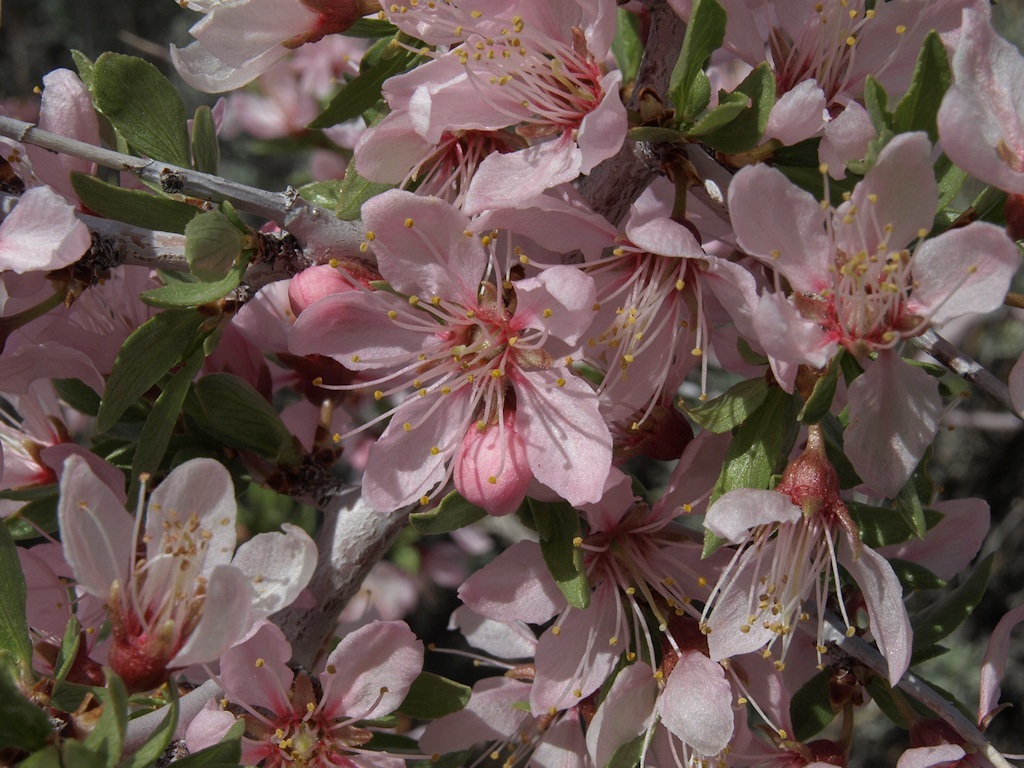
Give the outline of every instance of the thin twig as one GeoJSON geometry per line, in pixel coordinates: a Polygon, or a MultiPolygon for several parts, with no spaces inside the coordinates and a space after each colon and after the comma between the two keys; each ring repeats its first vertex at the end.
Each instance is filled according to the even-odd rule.
{"type": "Polygon", "coordinates": [[[1019,418],[1024,418],[1016,411],[1011,400],[1007,386],[977,362],[932,330],[928,330],[923,334],[912,339],[912,343],[951,371],[970,383],[977,389],[990,397],[1019,418]]]}
{"type": "Polygon", "coordinates": [[[149,159],[139,158],[92,145],[40,129],[33,124],[0,116],[0,136],[91,161],[108,168],[131,173],[171,194],[181,193],[216,202],[227,201],[238,208],[274,222],[295,236],[304,246],[308,255],[321,262],[334,258],[342,259],[361,258],[359,247],[364,238],[361,224],[339,220],[332,212],[313,206],[291,188],[277,194],[212,175],[149,159]]]}
{"type": "MultiPolygon", "coordinates": [[[[634,142],[627,139],[617,154],[598,165],[593,172],[578,182],[578,190],[591,207],[615,224],[619,224],[625,217],[631,205],[660,172],[660,160],[654,148],[648,142],[634,142]]],[[[637,78],[628,106],[636,110],[639,95],[645,88],[662,96],[667,90],[671,73],[685,34],[685,24],[665,0],[650,0],[646,4],[650,12],[651,26],[637,78]]]]}
{"type": "MultiPolygon", "coordinates": [[[[985,737],[972,721],[967,718],[948,700],[911,672],[906,672],[897,684],[899,689],[917,701],[925,705],[949,725],[996,768],[1014,768],[985,737]]],[[[878,650],[858,636],[846,637],[846,624],[832,613],[826,611],[823,629],[823,639],[844,654],[856,660],[884,678],[888,679],[888,664],[878,650]]],[[[812,623],[804,623],[811,625],[811,631],[817,631],[812,623]]]]}

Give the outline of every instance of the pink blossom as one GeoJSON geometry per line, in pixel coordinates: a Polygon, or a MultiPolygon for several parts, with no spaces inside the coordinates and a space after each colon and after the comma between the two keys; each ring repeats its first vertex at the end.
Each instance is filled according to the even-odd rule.
{"type": "Polygon", "coordinates": [[[296,526],[285,524],[285,533],[260,534],[235,551],[235,514],[234,489],[228,471],[215,461],[199,458],[175,468],[149,497],[145,519],[145,557],[141,559],[135,550],[143,522],[141,508],[133,521],[121,502],[79,456],[69,457],[61,483],[59,519],[67,559],[82,590],[108,602],[113,636],[109,662],[133,691],[146,690],[162,683],[170,670],[213,660],[247,633],[254,622],[288,605],[308,582],[315,564],[316,548],[309,536],[296,526]]]}
{"type": "MultiPolygon", "coordinates": [[[[399,395],[399,404],[387,412],[392,421],[371,449],[363,486],[368,501],[379,510],[390,510],[431,496],[450,475],[450,466],[469,429],[503,431],[506,410],[515,409],[515,435],[523,442],[529,470],[537,480],[574,503],[597,500],[611,464],[610,434],[599,415],[595,392],[568,368],[564,358],[572,352],[590,320],[594,294],[592,280],[572,266],[552,267],[535,278],[505,279],[489,246],[491,237],[471,235],[468,219],[446,203],[394,189],[366,203],[362,215],[382,273],[394,291],[355,291],[327,296],[306,309],[296,321],[291,338],[291,352],[327,354],[354,371],[377,371],[380,377],[360,387],[374,388],[376,399],[399,395]]],[[[495,484],[506,465],[517,474],[522,471],[520,448],[505,448],[495,465],[495,484]]]]}
{"type": "MultiPolygon", "coordinates": [[[[726,441],[707,433],[687,447],[664,497],[652,507],[635,500],[624,475],[606,491],[600,503],[587,508],[588,533],[574,544],[584,552],[584,567],[591,590],[589,606],[584,610],[568,608],[545,565],[539,546],[532,541],[516,544],[467,580],[458,592],[462,601],[476,612],[496,621],[524,621],[541,624],[556,616],[555,623],[542,634],[536,647],[535,676],[530,693],[531,711],[536,715],[573,708],[602,685],[621,658],[631,661],[641,654],[653,659],[659,647],[658,635],[666,630],[675,616],[699,616],[690,603],[706,596],[705,585],[715,578],[720,560],[699,561],[700,547],[672,524],[681,511],[690,512],[704,500],[720,468],[726,441]],[[717,464],[713,472],[704,469],[717,464]]],[[[668,648],[680,652],[670,634],[668,648]]]]}
{"type": "Polygon", "coordinates": [[[225,710],[211,702],[192,722],[184,738],[191,752],[216,744],[235,721],[237,711],[247,726],[242,741],[242,763],[270,768],[300,764],[318,768],[329,768],[340,765],[364,768],[392,768],[403,765],[400,757],[365,747],[374,736],[361,722],[386,717],[401,704],[423,666],[423,646],[403,622],[377,622],[355,631],[343,638],[327,658],[325,670],[318,675],[320,693],[305,672],[296,674],[286,665],[292,650],[280,629],[268,622],[261,623],[243,642],[226,651],[220,659],[220,682],[225,692],[225,710]]]}
{"type": "Polygon", "coordinates": [[[375,10],[373,3],[362,0],[347,0],[340,2],[325,0],[207,0],[186,4],[207,14],[189,30],[197,41],[184,48],[171,45],[171,58],[180,76],[197,90],[214,93],[232,90],[248,83],[286,55],[292,49],[319,40],[326,35],[344,31],[362,16],[375,10]]]}
{"type": "MultiPolygon", "coordinates": [[[[787,0],[783,2],[751,3],[740,0],[724,0],[722,4],[729,16],[724,47],[753,67],[768,59],[775,73],[778,97],[764,135],[790,145],[825,131],[825,146],[831,142],[829,122],[838,117],[847,106],[863,98],[865,80],[869,74],[880,81],[893,100],[907,90],[922,42],[931,29],[939,31],[948,47],[954,43],[962,9],[974,0],[897,0],[866,9],[864,0],[787,0]]],[[[679,0],[675,1],[685,18],[688,13],[679,0]]],[[[872,136],[861,132],[863,141],[872,136]]]]}
{"type": "Polygon", "coordinates": [[[997,35],[992,28],[986,4],[979,8],[966,8],[963,13],[962,40],[953,57],[954,84],[947,91],[938,114],[938,125],[943,150],[958,165],[983,181],[1016,194],[1024,194],[1024,103],[1020,98],[1019,84],[1024,74],[1024,58],[1016,47],[997,35]]]}
{"type": "Polygon", "coordinates": [[[840,346],[863,359],[867,372],[850,386],[850,419],[845,446],[857,472],[878,494],[894,496],[910,475],[937,430],[941,406],[936,382],[919,369],[908,368],[895,351],[902,341],[964,314],[991,311],[1000,305],[1021,259],[1003,229],[979,221],[928,239],[937,202],[930,143],[922,132],[898,135],[884,148],[874,166],[839,207],[824,206],[766,165],[747,168],[738,173],[729,191],[729,205],[739,245],[787,279],[794,293],[788,298],[765,292],[754,314],[758,336],[782,385],[791,389],[796,365],[824,366],[840,346]],[[870,429],[868,425],[882,421],[892,426],[887,430],[870,429]],[[876,362],[865,359],[872,352],[879,353],[876,362]]]}
{"type": "Polygon", "coordinates": [[[625,111],[618,94],[619,72],[603,73],[602,64],[610,45],[615,20],[606,3],[581,4],[571,0],[560,0],[540,6],[512,1],[492,5],[486,13],[465,3],[386,5],[387,17],[404,31],[427,42],[451,47],[423,66],[388,82],[384,92],[392,108],[408,109],[413,129],[429,144],[439,144],[445,134],[469,130],[492,131],[514,126],[520,135],[534,143],[520,151],[490,154],[478,166],[463,206],[469,212],[509,206],[573,179],[617,152],[626,133],[625,111]]]}
{"type": "Polygon", "coordinates": [[[669,403],[689,371],[700,362],[705,377],[711,338],[710,306],[719,302],[748,334],[754,331],[749,319],[756,302],[755,282],[747,269],[705,252],[689,227],[674,221],[651,200],[642,200],[632,210],[619,245],[605,258],[588,262],[587,269],[597,283],[600,309],[585,347],[586,360],[604,374],[600,390],[603,409],[610,421],[626,420],[626,433],[640,430],[659,403],[669,403]]]}
{"type": "MultiPolygon", "coordinates": [[[[911,630],[898,579],[888,561],[863,544],[839,494],[837,473],[824,455],[824,443],[819,428],[811,428],[805,453],[789,464],[776,490],[736,489],[724,494],[708,509],[705,526],[724,540],[740,545],[704,610],[711,659],[719,660],[760,650],[770,652],[777,641],[783,646],[775,663],[782,670],[799,621],[809,620],[803,605],[812,595],[818,606],[818,655],[823,654],[823,613],[829,579],[838,584],[840,563],[852,574],[863,594],[873,635],[888,663],[890,683],[895,684],[910,664],[911,630]]],[[[849,634],[855,631],[840,594],[839,606],[849,634]]]]}

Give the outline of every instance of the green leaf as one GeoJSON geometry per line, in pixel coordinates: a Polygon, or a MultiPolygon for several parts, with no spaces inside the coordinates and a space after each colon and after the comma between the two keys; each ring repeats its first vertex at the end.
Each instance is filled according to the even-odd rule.
{"type": "Polygon", "coordinates": [[[692,408],[684,406],[683,411],[701,427],[716,434],[722,434],[737,427],[748,419],[763,404],[771,389],[763,377],[759,377],[737,383],[720,396],[692,408]]]}
{"type": "Polygon", "coordinates": [[[54,731],[45,712],[25,697],[14,679],[11,659],[0,652],[0,749],[7,747],[17,747],[31,752],[43,748],[54,731]]]}
{"type": "MultiPolygon", "coordinates": [[[[739,488],[768,489],[773,474],[781,470],[796,437],[798,426],[796,416],[798,408],[796,397],[772,387],[757,410],[739,426],[727,451],[723,468],[710,497],[710,503],[714,503],[724,493],[739,488]]],[[[706,558],[726,542],[705,528],[702,558],[706,558]]]]}
{"type": "Polygon", "coordinates": [[[622,8],[617,8],[616,31],[611,48],[614,57],[622,74],[623,83],[629,83],[636,79],[644,49],[639,30],[639,20],[637,15],[622,8]]]}
{"type": "Polygon", "coordinates": [[[868,680],[865,686],[872,699],[886,717],[896,725],[904,730],[909,729],[905,714],[907,710],[906,704],[907,700],[898,689],[891,688],[886,680],[881,677],[872,675],[868,680]]]}
{"type": "MultiPolygon", "coordinates": [[[[852,518],[858,527],[862,543],[874,549],[907,541],[916,535],[902,516],[890,508],[871,506],[856,502],[847,502],[847,508],[852,518]]],[[[923,509],[926,530],[933,527],[944,517],[938,511],[931,509],[923,509]]]]}
{"type": "Polygon", "coordinates": [[[935,174],[937,179],[939,198],[937,210],[942,211],[950,204],[962,187],[968,176],[967,172],[956,165],[943,153],[935,163],[935,174]]]}
{"type": "Polygon", "coordinates": [[[302,455],[293,436],[276,411],[252,386],[239,377],[226,373],[213,373],[202,378],[194,386],[193,397],[186,399],[186,412],[198,422],[202,429],[216,439],[230,446],[255,452],[269,459],[278,465],[296,465],[301,461],[302,455]]]}
{"type": "Polygon", "coordinates": [[[8,529],[12,538],[17,541],[21,541],[37,539],[44,534],[54,533],[59,527],[57,514],[58,496],[55,485],[44,487],[52,492],[44,497],[30,501],[21,507],[16,514],[9,517],[6,521],[8,529]]]}
{"type": "Polygon", "coordinates": [[[205,318],[194,310],[168,310],[153,317],[133,332],[122,346],[109,376],[97,418],[96,431],[101,434],[113,427],[128,408],[151,387],[194,346],[205,318]]]}
{"type": "Polygon", "coordinates": [[[100,396],[90,387],[77,379],[70,378],[66,379],[54,379],[53,384],[59,398],[76,410],[86,415],[95,416],[98,412],[100,404],[100,396]]]}
{"type": "Polygon", "coordinates": [[[343,33],[344,36],[363,38],[374,38],[393,37],[399,30],[391,23],[382,19],[360,18],[343,33]]]}
{"type": "Polygon", "coordinates": [[[712,503],[723,494],[737,488],[767,489],[773,474],[781,470],[795,440],[798,425],[795,418],[797,411],[797,402],[795,397],[778,388],[770,388],[765,400],[753,416],[740,425],[728,450],[723,468],[711,496],[712,503]]]}
{"type": "Polygon", "coordinates": [[[603,768],[634,768],[639,765],[644,749],[645,741],[648,734],[644,733],[617,747],[603,768]]]}
{"type": "Polygon", "coordinates": [[[893,112],[893,130],[897,133],[916,131],[925,131],[933,143],[938,140],[937,115],[943,97],[952,82],[952,75],[944,45],[936,31],[932,30],[926,36],[917,60],[910,87],[893,112]]]}
{"type": "Polygon", "coordinates": [[[911,617],[911,623],[914,628],[913,644],[915,649],[922,649],[936,643],[957,628],[973,611],[983,596],[991,574],[994,558],[994,554],[987,557],[974,567],[970,575],[959,585],[911,617]]]}
{"type": "Polygon", "coordinates": [[[185,167],[190,165],[189,141],[185,109],[172,84],[150,63],[140,58],[108,52],[101,55],[95,63],[92,91],[96,106],[110,121],[132,148],[155,160],[185,167]]]}
{"type": "Polygon", "coordinates": [[[937,589],[946,586],[946,581],[938,577],[927,568],[919,564],[897,558],[889,558],[889,562],[903,587],[904,595],[914,590],[937,589]]]}
{"type": "Polygon", "coordinates": [[[205,104],[197,108],[192,124],[191,147],[194,168],[202,173],[216,174],[219,166],[220,152],[216,128],[210,107],[205,104]]]}
{"type": "Polygon", "coordinates": [[[245,251],[241,259],[232,266],[228,273],[223,279],[210,282],[198,281],[176,280],[161,287],[144,292],[140,296],[141,300],[148,305],[168,309],[178,309],[190,307],[198,307],[218,301],[226,296],[239,286],[249,262],[245,251]]]}
{"type": "Polygon", "coordinates": [[[374,106],[381,97],[382,86],[386,80],[410,68],[420,55],[400,47],[398,40],[400,36],[396,36],[388,45],[388,49],[381,55],[380,59],[349,82],[333,97],[326,107],[307,127],[311,129],[323,129],[360,116],[366,110],[374,106]]]}
{"type": "Polygon", "coordinates": [[[719,95],[719,104],[712,109],[691,129],[686,132],[686,136],[700,138],[727,125],[746,109],[751,101],[746,94],[737,92],[729,93],[721,91],[719,95]]]}
{"type": "Polygon", "coordinates": [[[452,491],[433,509],[428,511],[411,513],[409,517],[414,528],[423,535],[430,535],[447,533],[471,524],[487,516],[487,512],[480,507],[466,500],[456,491],[452,491]]]}
{"type": "Polygon", "coordinates": [[[895,500],[896,510],[906,524],[917,538],[922,539],[927,529],[923,508],[914,483],[915,478],[911,477],[899,492],[895,500]]]}
{"type": "Polygon", "coordinates": [[[169,444],[171,436],[193,378],[198,374],[205,360],[202,348],[196,350],[171,378],[157,399],[145,422],[132,463],[130,488],[128,494],[129,508],[134,507],[139,487],[140,477],[143,473],[153,474],[157,472],[169,444]]]}
{"type": "Polygon", "coordinates": [[[395,185],[370,181],[360,175],[356,169],[356,164],[353,160],[347,167],[335,205],[331,206],[336,212],[338,218],[348,221],[359,219],[361,215],[361,208],[364,203],[371,198],[395,187],[395,185]]]}
{"type": "Polygon", "coordinates": [[[406,697],[398,708],[399,712],[415,719],[432,720],[462,710],[470,700],[471,690],[468,686],[429,672],[422,672],[413,682],[406,697]]]}
{"type": "Polygon", "coordinates": [[[13,661],[17,667],[17,675],[23,680],[28,680],[30,676],[32,649],[26,617],[26,586],[15,544],[6,526],[2,525],[0,529],[0,650],[10,655],[8,662],[13,661]]]}
{"type": "Polygon", "coordinates": [[[668,93],[683,120],[692,120],[707,104],[698,106],[700,100],[690,100],[694,84],[706,61],[714,51],[721,47],[724,40],[727,18],[725,11],[716,0],[694,0],[690,20],[687,27],[681,51],[671,75],[668,93]]]}
{"type": "Polygon", "coordinates": [[[229,729],[222,740],[217,744],[194,753],[180,760],[174,762],[175,768],[219,768],[229,765],[233,766],[238,764],[241,758],[241,738],[245,731],[245,722],[239,718],[229,729]]]}
{"type": "Polygon", "coordinates": [[[685,134],[678,130],[673,128],[654,126],[639,126],[628,130],[627,137],[633,141],[660,142],[680,142],[684,140],[685,134]]]}
{"type": "Polygon", "coordinates": [[[127,725],[128,699],[124,685],[120,678],[109,669],[105,669],[106,677],[106,686],[101,695],[103,701],[102,712],[92,731],[85,737],[84,746],[101,757],[108,768],[115,768],[120,757],[127,725]]]}
{"type": "Polygon", "coordinates": [[[118,764],[118,768],[148,768],[156,764],[161,757],[172,740],[177,725],[179,712],[179,705],[176,685],[172,684],[166,687],[171,700],[167,703],[167,713],[156,730],[152,733],[147,741],[128,757],[118,764]]]}
{"type": "Polygon", "coordinates": [[[72,186],[85,205],[99,215],[135,226],[150,229],[184,234],[187,224],[200,212],[197,208],[186,203],[141,190],[121,188],[74,170],[71,174],[72,186]]]}
{"type": "Polygon", "coordinates": [[[816,381],[810,397],[805,402],[798,415],[799,421],[804,424],[816,424],[822,420],[829,411],[833,400],[837,385],[839,366],[833,362],[828,368],[824,375],[816,381]]]}
{"type": "Polygon", "coordinates": [[[701,137],[704,143],[719,151],[729,154],[736,154],[754,149],[761,140],[776,98],[776,86],[774,74],[767,63],[762,63],[749,74],[732,93],[727,95],[725,105],[735,113],[716,126],[712,118],[722,105],[711,111],[690,133],[701,137]],[[737,103],[740,109],[734,110],[737,103]]]}
{"type": "Polygon", "coordinates": [[[63,744],[63,752],[62,761],[65,766],[74,766],[74,768],[109,768],[104,756],[99,754],[85,746],[83,742],[74,740],[66,740],[63,744]]]}
{"type": "Polygon", "coordinates": [[[580,518],[577,511],[565,502],[544,502],[528,499],[528,504],[539,534],[542,553],[552,576],[570,605],[582,609],[589,605],[590,589],[585,570],[582,550],[574,544],[581,534],[580,518]]]}
{"type": "Polygon", "coordinates": [[[65,680],[73,665],[81,643],[81,626],[76,617],[72,616],[68,621],[55,664],[54,685],[58,689],[60,685],[65,680]]]}
{"type": "Polygon", "coordinates": [[[821,731],[834,720],[836,715],[831,706],[829,681],[832,673],[828,668],[812,676],[793,696],[790,702],[790,718],[794,728],[793,738],[800,742],[806,742],[821,731]]]}
{"type": "Polygon", "coordinates": [[[890,116],[886,110],[888,97],[884,88],[874,76],[868,75],[865,82],[864,104],[876,133],[880,134],[889,127],[890,116]]]}
{"type": "Polygon", "coordinates": [[[339,203],[343,181],[339,179],[331,179],[324,181],[312,182],[299,188],[298,192],[300,196],[314,206],[330,210],[334,210],[339,203]]]}
{"type": "Polygon", "coordinates": [[[196,215],[188,224],[185,230],[185,255],[192,273],[205,282],[215,282],[224,280],[229,274],[246,245],[247,237],[219,210],[213,210],[196,215]]]}
{"type": "Polygon", "coordinates": [[[73,49],[70,52],[74,63],[80,78],[89,90],[92,91],[93,85],[94,65],[93,61],[80,51],[73,49]]]}
{"type": "Polygon", "coordinates": [[[62,768],[61,757],[60,752],[57,746],[53,744],[48,744],[42,749],[34,753],[17,764],[21,768],[62,768]]]}

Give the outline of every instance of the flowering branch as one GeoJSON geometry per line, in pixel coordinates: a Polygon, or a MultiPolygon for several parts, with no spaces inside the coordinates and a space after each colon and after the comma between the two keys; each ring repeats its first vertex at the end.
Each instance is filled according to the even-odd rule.
{"type": "Polygon", "coordinates": [[[293,234],[323,262],[333,258],[358,257],[362,234],[361,226],[357,223],[338,220],[332,213],[307,203],[293,188],[277,194],[212,175],[149,159],[135,157],[85,143],[43,130],[29,123],[0,116],[0,136],[91,161],[108,168],[129,172],[171,194],[184,193],[212,201],[227,201],[239,209],[252,213],[272,221],[293,234]]]}
{"type": "MultiPolygon", "coordinates": [[[[659,173],[661,164],[655,145],[649,142],[637,142],[625,141],[617,154],[602,163],[579,182],[579,190],[594,210],[604,215],[612,222],[617,224],[623,220],[633,202],[659,173]]],[[[637,109],[642,92],[649,91],[660,96],[667,90],[671,71],[685,34],[685,25],[665,0],[648,0],[651,25],[640,68],[627,107],[637,109]]]]}
{"type": "MultiPolygon", "coordinates": [[[[950,702],[917,676],[908,671],[902,677],[896,686],[901,690],[933,711],[982,754],[996,768],[1013,768],[997,749],[987,741],[981,731],[950,702]]],[[[888,665],[882,655],[871,645],[856,635],[847,636],[845,623],[836,615],[826,611],[823,639],[843,655],[853,658],[884,678],[888,676],[888,665]]]]}
{"type": "Polygon", "coordinates": [[[1019,416],[1011,401],[1007,386],[983,367],[949,342],[930,329],[923,334],[912,339],[915,346],[924,351],[951,371],[970,383],[1011,412],[1019,416]]]}

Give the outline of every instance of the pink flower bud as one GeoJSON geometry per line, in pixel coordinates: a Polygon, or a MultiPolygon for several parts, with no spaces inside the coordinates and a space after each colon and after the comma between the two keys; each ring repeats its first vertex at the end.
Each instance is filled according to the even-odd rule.
{"type": "Polygon", "coordinates": [[[353,290],[352,284],[338,269],[326,264],[314,266],[299,273],[291,280],[288,291],[289,300],[293,313],[297,316],[309,306],[325,296],[353,290]]]}
{"type": "Polygon", "coordinates": [[[470,427],[463,440],[454,463],[453,477],[457,489],[467,500],[485,509],[490,515],[501,516],[515,511],[524,498],[533,474],[529,467],[524,440],[515,428],[515,411],[506,411],[501,424],[485,425],[482,430],[479,423],[470,427]]]}

